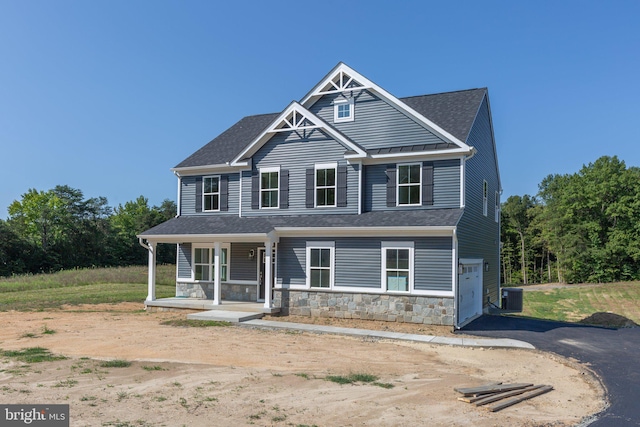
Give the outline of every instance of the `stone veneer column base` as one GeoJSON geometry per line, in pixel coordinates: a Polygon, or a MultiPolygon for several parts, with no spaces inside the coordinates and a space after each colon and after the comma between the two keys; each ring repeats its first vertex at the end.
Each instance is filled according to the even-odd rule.
{"type": "Polygon", "coordinates": [[[377,294],[345,293],[301,290],[277,289],[274,293],[274,306],[281,309],[280,315],[292,315],[374,320],[441,325],[453,325],[454,317],[454,298],[377,294]]]}

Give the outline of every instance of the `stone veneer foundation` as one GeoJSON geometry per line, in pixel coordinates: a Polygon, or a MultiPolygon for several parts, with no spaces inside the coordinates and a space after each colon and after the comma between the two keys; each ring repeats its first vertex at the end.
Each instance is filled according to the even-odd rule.
{"type": "MultiPolygon", "coordinates": [[[[257,302],[257,285],[243,285],[222,283],[221,294],[222,300],[257,302]]],[[[213,283],[191,283],[179,282],[176,286],[176,297],[180,297],[202,299],[213,299],[214,287],[213,283]]]]}
{"type": "Polygon", "coordinates": [[[279,289],[274,291],[274,307],[281,309],[280,315],[291,315],[362,319],[440,325],[453,325],[454,313],[454,298],[411,296],[400,295],[344,293],[313,291],[283,290],[279,289]]]}

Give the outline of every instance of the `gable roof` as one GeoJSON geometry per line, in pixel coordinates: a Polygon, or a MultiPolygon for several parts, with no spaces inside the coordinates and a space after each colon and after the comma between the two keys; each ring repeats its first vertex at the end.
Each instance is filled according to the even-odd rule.
{"type": "MultiPolygon", "coordinates": [[[[325,93],[335,93],[346,90],[371,90],[418,120],[425,126],[444,139],[445,143],[439,146],[422,147],[423,150],[438,150],[442,149],[467,151],[472,149],[466,143],[471,128],[483,99],[487,92],[486,88],[474,89],[436,94],[397,98],[364,77],[343,63],[340,63],[329,73],[298,103],[293,101],[283,112],[249,116],[245,117],[174,167],[173,171],[186,172],[193,168],[193,172],[205,167],[242,166],[242,160],[262,145],[276,132],[283,130],[283,124],[292,111],[299,112],[312,120],[314,126],[320,128],[347,148],[347,157],[363,157],[364,149],[332,126],[310,112],[306,109],[325,93]]],[[[387,151],[392,152],[414,152],[421,147],[413,146],[387,151]]],[[[384,155],[385,150],[381,149],[367,154],[384,155]]]]}
{"type": "Polygon", "coordinates": [[[225,165],[230,161],[246,146],[259,135],[263,132],[265,128],[277,118],[280,113],[273,113],[245,117],[201,148],[177,165],[174,169],[203,166],[216,165],[225,165]]]}
{"type": "Polygon", "coordinates": [[[343,145],[349,152],[353,152],[362,157],[366,156],[366,151],[357,144],[352,141],[340,132],[312,113],[295,101],[294,101],[276,118],[238,154],[229,162],[233,165],[240,165],[246,157],[251,156],[271,138],[277,133],[303,130],[312,131],[318,129],[329,135],[333,139],[343,145]]]}
{"type": "Polygon", "coordinates": [[[487,88],[480,88],[467,90],[401,98],[400,100],[418,112],[446,130],[460,140],[466,142],[477,113],[483,99],[487,92],[487,88]]]}

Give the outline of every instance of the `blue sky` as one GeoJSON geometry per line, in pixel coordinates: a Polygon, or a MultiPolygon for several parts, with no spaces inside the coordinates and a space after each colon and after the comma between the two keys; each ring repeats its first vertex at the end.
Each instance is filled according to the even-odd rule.
{"type": "Polygon", "coordinates": [[[245,115],[277,112],[301,97],[341,60],[398,97],[482,87],[489,89],[505,201],[509,195],[536,194],[539,182],[550,173],[572,173],[603,155],[616,155],[630,166],[640,166],[638,127],[640,120],[640,1],[358,1],[269,1],[55,0],[0,0],[0,218],[7,218],[7,206],[30,188],[48,190],[59,184],[81,189],[86,197],[105,196],[113,207],[144,194],[153,206],[176,197],[176,177],[168,170],[245,115]]]}

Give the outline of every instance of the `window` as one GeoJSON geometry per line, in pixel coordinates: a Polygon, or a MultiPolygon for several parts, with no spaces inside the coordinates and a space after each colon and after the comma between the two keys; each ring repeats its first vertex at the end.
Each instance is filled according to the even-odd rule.
{"type": "Polygon", "coordinates": [[[212,264],[210,250],[209,248],[194,248],[194,280],[210,281],[211,273],[210,275],[212,264]]]}
{"type": "MultiPolygon", "coordinates": [[[[213,281],[214,255],[213,257],[214,248],[208,247],[196,247],[193,251],[193,262],[194,280],[199,281],[213,281]]],[[[227,281],[229,263],[228,259],[229,247],[222,247],[220,253],[221,281],[227,281]]]]}
{"type": "Polygon", "coordinates": [[[408,292],[412,289],[413,273],[413,242],[390,242],[382,243],[382,272],[383,288],[388,291],[408,292]]]}
{"type": "Polygon", "coordinates": [[[336,206],[336,173],[337,167],[334,163],[329,165],[316,165],[315,176],[315,184],[316,206],[336,206]]]}
{"type": "Polygon", "coordinates": [[[422,168],[420,163],[414,164],[398,165],[397,177],[398,205],[421,205],[421,182],[422,168]]]}
{"type": "Polygon", "coordinates": [[[279,192],[279,169],[261,169],[260,188],[260,208],[278,208],[279,192]]]}
{"type": "Polygon", "coordinates": [[[353,99],[346,100],[346,99],[334,101],[334,123],[353,121],[354,119],[354,103],[353,99]]]}
{"type": "Polygon", "coordinates": [[[333,287],[334,275],[334,242],[307,242],[307,285],[312,288],[329,288],[333,287]]]}
{"type": "Polygon", "coordinates": [[[215,211],[219,210],[220,192],[219,177],[203,177],[203,211],[215,211]]]}
{"type": "Polygon", "coordinates": [[[499,192],[496,191],[495,194],[495,209],[494,218],[495,222],[499,222],[500,216],[500,208],[501,210],[500,201],[500,196],[499,192]]]}
{"type": "Polygon", "coordinates": [[[488,184],[486,180],[484,180],[483,183],[483,215],[487,217],[488,207],[488,184]]]}

